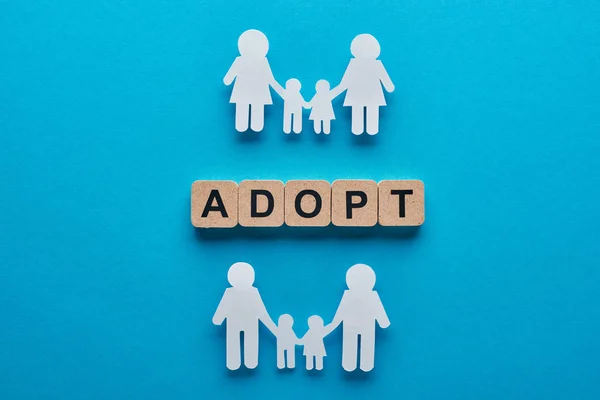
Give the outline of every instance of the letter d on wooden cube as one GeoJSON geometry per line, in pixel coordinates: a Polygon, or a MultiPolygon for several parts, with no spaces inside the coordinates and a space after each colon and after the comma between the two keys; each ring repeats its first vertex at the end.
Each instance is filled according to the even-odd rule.
{"type": "Polygon", "coordinates": [[[230,228],[236,226],[238,222],[238,187],[236,183],[232,181],[196,181],[192,184],[191,197],[191,218],[193,226],[200,228],[230,228]]]}
{"type": "Polygon", "coordinates": [[[424,185],[422,181],[418,180],[384,180],[379,183],[379,223],[384,226],[415,226],[422,225],[425,219],[424,206],[424,185]]]}
{"type": "Polygon", "coordinates": [[[332,185],[332,223],[337,226],[373,226],[377,224],[378,218],[378,193],[377,182],[370,180],[335,180],[332,185]]]}
{"type": "Polygon", "coordinates": [[[240,183],[239,188],[239,224],[245,227],[278,227],[284,224],[284,186],[283,182],[274,180],[245,180],[240,183]]]}

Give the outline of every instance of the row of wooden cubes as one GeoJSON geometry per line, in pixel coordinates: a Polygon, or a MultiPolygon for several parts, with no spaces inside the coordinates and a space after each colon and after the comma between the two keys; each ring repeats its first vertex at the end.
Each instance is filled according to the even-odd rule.
{"type": "Polygon", "coordinates": [[[322,180],[293,180],[285,183],[275,180],[245,180],[238,184],[232,181],[200,180],[192,183],[191,200],[191,218],[193,226],[200,228],[230,228],[239,224],[246,227],[275,227],[284,225],[323,227],[332,223],[337,226],[373,226],[378,223],[384,226],[418,226],[424,222],[424,186],[421,180],[385,180],[378,183],[371,180],[337,180],[332,183],[322,180]]]}

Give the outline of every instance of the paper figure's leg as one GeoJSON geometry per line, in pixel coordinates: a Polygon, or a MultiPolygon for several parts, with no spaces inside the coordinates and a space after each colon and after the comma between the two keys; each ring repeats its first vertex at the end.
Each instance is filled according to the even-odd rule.
{"type": "Polygon", "coordinates": [[[258,326],[254,329],[249,329],[245,331],[244,336],[244,364],[247,368],[254,369],[258,364],[258,351],[259,347],[258,332],[258,326]]]}
{"type": "Polygon", "coordinates": [[[375,332],[370,332],[361,334],[360,362],[360,369],[366,372],[371,371],[374,367],[375,343],[375,332]]]}
{"type": "Polygon", "coordinates": [[[285,351],[283,347],[279,345],[277,347],[277,368],[280,369],[281,369],[285,368],[285,351]]]}
{"type": "Polygon", "coordinates": [[[330,132],[330,127],[331,121],[327,119],[325,120],[323,120],[323,132],[328,135],[330,132]]]}
{"type": "Polygon", "coordinates": [[[241,364],[240,331],[233,329],[227,329],[226,334],[226,364],[227,368],[231,370],[235,370],[239,369],[241,364]]]}
{"type": "Polygon", "coordinates": [[[302,111],[293,113],[293,129],[294,133],[299,134],[302,130],[302,111]]]}
{"type": "Polygon", "coordinates": [[[289,134],[291,131],[292,120],[292,116],[290,112],[284,111],[283,125],[283,129],[284,133],[289,134]]]}
{"type": "Polygon", "coordinates": [[[316,369],[318,370],[322,370],[323,368],[323,357],[321,356],[316,356],[316,369]]]}
{"type": "Polygon", "coordinates": [[[316,134],[320,134],[321,132],[321,121],[319,120],[314,120],[314,130],[316,134]]]}
{"type": "Polygon", "coordinates": [[[352,106],[352,123],[351,121],[352,129],[352,133],[356,135],[360,135],[360,134],[364,133],[364,107],[360,106],[352,106]]]}
{"type": "Polygon", "coordinates": [[[291,369],[295,368],[295,347],[292,347],[287,350],[287,367],[291,369]]]}
{"type": "Polygon", "coordinates": [[[311,355],[307,355],[306,358],[306,369],[308,370],[312,370],[314,368],[313,365],[313,356],[311,355]]]}
{"type": "Polygon", "coordinates": [[[248,128],[249,110],[250,106],[247,104],[236,104],[235,127],[238,132],[245,132],[248,128]]]}
{"type": "Polygon", "coordinates": [[[367,107],[366,114],[366,130],[369,135],[374,135],[378,133],[379,121],[379,106],[371,106],[367,107]]]}
{"type": "Polygon", "coordinates": [[[347,371],[353,371],[356,369],[357,365],[358,339],[358,333],[345,331],[343,333],[342,363],[343,368],[347,371]]]}
{"type": "Polygon", "coordinates": [[[262,131],[264,124],[264,105],[259,104],[257,105],[251,105],[251,111],[250,126],[253,131],[258,132],[262,131]]]}

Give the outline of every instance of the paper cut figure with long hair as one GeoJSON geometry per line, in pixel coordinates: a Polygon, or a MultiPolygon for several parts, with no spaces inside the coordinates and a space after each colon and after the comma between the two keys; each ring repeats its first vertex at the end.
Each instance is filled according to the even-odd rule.
{"type": "Polygon", "coordinates": [[[238,40],[238,47],[240,54],[234,61],[223,80],[226,86],[235,82],[230,99],[230,103],[236,103],[235,129],[240,132],[248,130],[248,121],[250,118],[250,128],[257,132],[262,130],[264,126],[264,106],[272,104],[270,86],[278,92],[284,90],[275,80],[266,56],[269,48],[269,43],[266,36],[258,30],[252,29],[242,33],[238,40]]]}
{"type": "Polygon", "coordinates": [[[333,326],[324,326],[323,319],[318,316],[314,315],[308,318],[309,331],[303,336],[300,343],[304,345],[304,349],[303,353],[306,358],[306,369],[311,371],[314,367],[318,370],[323,370],[323,359],[326,355],[325,346],[323,340],[335,327],[333,326]]]}
{"type": "Polygon", "coordinates": [[[382,88],[389,92],[393,92],[395,88],[382,62],[377,59],[380,53],[380,46],[376,38],[369,34],[360,34],[354,38],[351,44],[351,52],[354,57],[350,61],[339,85],[332,90],[334,98],[340,93],[346,90],[346,95],[343,105],[352,107],[352,133],[359,135],[365,132],[365,110],[366,112],[366,132],[371,135],[377,134],[379,130],[379,107],[387,105],[382,88]]]}
{"type": "Polygon", "coordinates": [[[226,365],[229,370],[237,370],[241,365],[241,333],[244,332],[244,364],[247,368],[254,369],[258,364],[259,334],[259,321],[263,323],[272,333],[276,333],[277,328],[271,319],[262,300],[257,288],[253,286],[254,280],[254,270],[251,265],[243,262],[238,262],[230,266],[227,277],[231,287],[226,289],[213,317],[213,323],[220,326],[226,319],[226,365]]]}
{"type": "Polygon", "coordinates": [[[332,322],[328,327],[332,330],[341,324],[343,329],[342,366],[347,371],[354,371],[357,367],[358,339],[360,335],[360,370],[369,371],[374,368],[375,343],[375,326],[377,322],[382,329],[390,326],[390,322],[377,292],[373,290],[376,279],[375,272],[366,264],[357,264],[349,268],[346,274],[346,281],[348,288],[344,293],[332,322]]]}

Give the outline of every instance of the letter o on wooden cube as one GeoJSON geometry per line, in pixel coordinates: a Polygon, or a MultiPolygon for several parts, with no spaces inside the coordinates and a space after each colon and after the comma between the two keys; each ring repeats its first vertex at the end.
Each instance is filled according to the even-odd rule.
{"type": "Polygon", "coordinates": [[[193,226],[200,228],[230,228],[236,226],[238,222],[238,185],[232,181],[213,181],[215,180],[203,181],[199,180],[192,183],[191,198],[191,219],[193,226]]]}
{"type": "Polygon", "coordinates": [[[370,180],[335,180],[332,185],[332,223],[337,226],[373,226],[377,224],[378,218],[378,193],[377,182],[370,180]]]}
{"type": "Polygon", "coordinates": [[[285,223],[289,226],[319,226],[321,227],[329,225],[331,221],[331,186],[328,181],[320,180],[293,180],[287,182],[285,186],[285,223]]]}
{"type": "Polygon", "coordinates": [[[240,183],[239,188],[239,224],[246,227],[278,227],[284,224],[284,186],[283,182],[274,180],[245,180],[240,183]]]}
{"type": "Polygon", "coordinates": [[[385,226],[418,226],[423,224],[425,218],[424,203],[424,185],[422,181],[418,180],[384,180],[379,183],[379,224],[385,226]]]}

